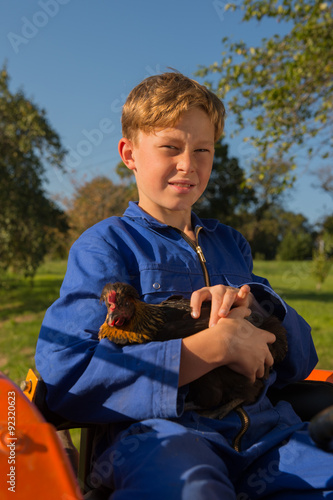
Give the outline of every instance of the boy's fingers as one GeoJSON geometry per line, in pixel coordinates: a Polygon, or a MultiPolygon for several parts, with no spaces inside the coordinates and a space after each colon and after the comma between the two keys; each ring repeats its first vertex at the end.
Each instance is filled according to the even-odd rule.
{"type": "Polygon", "coordinates": [[[275,342],[276,340],[276,336],[272,333],[265,330],[265,331],[267,334],[267,338],[266,340],[268,344],[271,344],[275,342]]]}
{"type": "Polygon", "coordinates": [[[231,318],[236,319],[236,318],[240,319],[244,319],[251,315],[251,309],[245,306],[240,306],[236,308],[233,308],[228,315],[228,318],[231,318]]]}
{"type": "Polygon", "coordinates": [[[212,304],[212,308],[211,317],[213,313],[218,319],[217,312],[221,304],[224,293],[225,286],[215,286],[213,287],[205,287],[196,291],[192,293],[190,301],[190,305],[192,310],[192,317],[197,318],[200,316],[201,306],[203,302],[207,300],[211,300],[212,304]]]}
{"type": "Polygon", "coordinates": [[[212,295],[212,303],[210,321],[209,326],[214,326],[218,321],[222,317],[226,317],[229,313],[236,299],[239,289],[227,286],[225,286],[218,289],[217,292],[212,295]]]}
{"type": "Polygon", "coordinates": [[[200,317],[201,307],[203,301],[206,300],[211,297],[210,293],[209,292],[206,288],[203,288],[192,293],[190,301],[191,313],[192,317],[194,318],[198,318],[200,317]]]}
{"type": "Polygon", "coordinates": [[[273,366],[274,362],[274,359],[270,351],[269,350],[265,360],[265,365],[271,367],[269,366],[273,366]]]}
{"type": "Polygon", "coordinates": [[[209,327],[215,326],[220,318],[220,314],[219,314],[221,302],[222,301],[212,300],[211,306],[211,310],[209,323],[209,327]]]}
{"type": "MultiPolygon", "coordinates": [[[[218,313],[220,317],[226,317],[229,313],[237,298],[239,298],[240,289],[229,287],[227,287],[225,293],[223,297],[221,307],[220,305],[219,313],[218,313]]],[[[244,298],[247,294],[244,290],[240,293],[244,294],[244,298]]]]}
{"type": "Polygon", "coordinates": [[[191,297],[190,304],[192,310],[191,314],[193,318],[197,318],[200,316],[202,301],[211,300],[211,311],[209,325],[210,327],[215,325],[221,317],[226,317],[238,299],[243,300],[247,297],[250,292],[250,289],[249,285],[243,285],[240,289],[229,286],[218,285],[211,287],[205,287],[192,293],[191,297]]]}
{"type": "Polygon", "coordinates": [[[274,360],[269,350],[264,363],[258,369],[255,376],[256,379],[260,379],[264,377],[266,373],[266,367],[270,367],[273,366],[274,360]]]}
{"type": "Polygon", "coordinates": [[[235,299],[234,305],[246,305],[251,307],[251,305],[253,301],[250,287],[247,285],[243,285],[239,290],[236,298],[235,299]]]}
{"type": "Polygon", "coordinates": [[[244,299],[250,292],[250,286],[248,285],[243,285],[238,291],[238,298],[240,299],[244,299]]]}
{"type": "Polygon", "coordinates": [[[249,296],[250,292],[250,285],[244,285],[239,288],[230,287],[226,287],[225,296],[224,294],[223,300],[219,312],[219,317],[226,317],[229,313],[233,306],[239,303],[242,305],[246,305],[242,302],[249,296]]]}
{"type": "Polygon", "coordinates": [[[265,368],[263,364],[257,371],[256,375],[255,376],[256,379],[260,379],[263,378],[265,373],[265,368]]]}

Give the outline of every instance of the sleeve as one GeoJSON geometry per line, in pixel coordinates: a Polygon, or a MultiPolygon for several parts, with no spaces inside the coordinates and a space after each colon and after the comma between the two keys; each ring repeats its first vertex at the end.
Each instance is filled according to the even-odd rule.
{"type": "Polygon", "coordinates": [[[47,403],[51,409],[69,419],[81,422],[94,422],[99,423],[128,420],[137,420],[153,417],[170,418],[178,416],[183,407],[182,392],[178,392],[178,381],[181,345],[180,339],[163,342],[154,342],[143,345],[119,346],[106,339],[98,340],[98,329],[105,319],[106,307],[99,303],[99,296],[105,283],[111,281],[130,281],[130,275],[121,252],[103,239],[87,233],[74,244],[70,252],[67,271],[61,289],[59,299],[47,310],[40,332],[36,350],[36,366],[47,386],[47,403]]]}
{"type": "Polygon", "coordinates": [[[277,377],[275,385],[280,387],[288,383],[304,380],[311,372],[318,362],[318,359],[311,333],[311,328],[307,322],[290,306],[273,290],[267,279],[256,276],[253,272],[253,261],[249,243],[242,236],[239,242],[239,246],[252,276],[252,281],[248,283],[252,292],[261,306],[270,314],[276,315],[282,322],[287,331],[288,347],[288,352],[283,362],[276,367],[277,377]]]}
{"type": "Polygon", "coordinates": [[[298,313],[273,291],[268,281],[253,274],[253,282],[249,284],[251,289],[260,305],[268,312],[277,316],[281,321],[287,332],[288,350],[285,360],[276,367],[277,377],[275,385],[282,386],[288,383],[304,380],[311,372],[318,362],[318,358],[316,352],[311,333],[311,327],[298,313]]]}

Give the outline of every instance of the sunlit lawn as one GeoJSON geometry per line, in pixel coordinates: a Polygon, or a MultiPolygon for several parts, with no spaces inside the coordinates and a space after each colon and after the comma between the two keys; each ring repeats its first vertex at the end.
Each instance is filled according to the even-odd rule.
{"type": "Polygon", "coordinates": [[[34,367],[34,359],[35,347],[39,331],[46,309],[57,297],[66,267],[66,261],[58,261],[45,264],[38,271],[33,281],[9,275],[1,279],[0,302],[0,370],[17,383],[24,379],[29,367],[34,367]]]}
{"type": "Polygon", "coordinates": [[[328,369],[333,369],[333,269],[319,291],[316,288],[316,281],[311,273],[311,262],[281,262],[273,261],[265,262],[255,262],[254,272],[259,275],[264,276],[268,279],[275,290],[286,302],[297,310],[306,320],[312,327],[312,333],[319,357],[319,362],[318,367],[328,369]]]}

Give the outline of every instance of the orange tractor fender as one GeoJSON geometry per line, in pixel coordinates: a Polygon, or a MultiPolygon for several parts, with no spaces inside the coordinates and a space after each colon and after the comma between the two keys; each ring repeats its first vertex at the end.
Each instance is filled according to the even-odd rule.
{"type": "Polygon", "coordinates": [[[1,498],[5,500],[9,499],[22,500],[32,499],[37,500],[60,500],[84,500],[73,471],[72,467],[53,426],[45,421],[35,406],[28,400],[19,387],[0,372],[0,467],[1,473],[0,483],[1,498]]]}

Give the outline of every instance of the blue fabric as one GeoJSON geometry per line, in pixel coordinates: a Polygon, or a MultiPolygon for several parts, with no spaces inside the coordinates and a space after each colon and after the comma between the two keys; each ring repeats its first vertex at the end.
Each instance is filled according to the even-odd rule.
{"type": "MultiPolygon", "coordinates": [[[[200,418],[195,412],[183,412],[187,388],[178,389],[181,339],[142,345],[118,346],[105,339],[98,341],[98,331],[105,318],[107,308],[99,303],[100,292],[107,282],[124,281],[133,285],[138,291],[142,300],[156,304],[176,293],[189,298],[192,292],[205,285],[203,270],[197,253],[175,229],[160,223],[141,210],[137,204],[131,203],[123,217],[111,217],[90,228],[79,238],[70,251],[67,270],[58,300],[47,310],[36,348],[36,366],[48,387],[48,403],[50,408],[67,418],[84,422],[117,423],[113,429],[123,429],[140,421],[150,422],[147,426],[173,436],[174,450],[179,449],[180,458],[187,448],[182,449],[182,437],[192,443],[203,432],[202,448],[186,445],[192,450],[189,468],[181,469],[192,489],[185,498],[204,498],[193,495],[193,491],[207,486],[205,473],[212,477],[211,496],[205,498],[214,498],[213,490],[220,492],[220,482],[229,492],[230,480],[235,481],[234,470],[241,472],[290,436],[301,423],[287,402],[274,408],[264,394],[258,402],[247,408],[251,424],[242,441],[242,454],[237,454],[230,446],[241,425],[238,415],[234,412],[221,421],[200,418]],[[209,459],[202,461],[206,447],[209,459]],[[202,425],[209,430],[202,432],[202,425]]],[[[280,385],[305,378],[316,365],[317,360],[309,325],[271,289],[268,281],[253,274],[253,264],[249,245],[239,232],[214,220],[201,220],[193,213],[193,227],[200,226],[199,243],[204,253],[211,284],[223,284],[237,286],[248,283],[257,299],[266,309],[280,316],[288,332],[289,351],[284,361],[266,383],[280,385]]],[[[153,435],[139,445],[146,462],[151,459],[147,474],[171,477],[176,491],[184,481],[179,475],[181,468],[179,464],[158,472],[159,467],[152,457],[164,452],[165,465],[168,460],[168,450],[153,429],[153,435]]],[[[117,480],[121,486],[118,498],[131,498],[130,490],[122,492],[122,488],[132,488],[125,464],[117,470],[117,480]]],[[[96,465],[100,464],[105,453],[110,454],[111,442],[103,438],[100,443],[96,465]]],[[[235,498],[232,486],[230,492],[222,498],[235,498]]],[[[134,462],[141,459],[135,452],[131,456],[134,462]]],[[[145,496],[141,498],[162,498],[162,496],[145,496]]],[[[131,460],[122,450],[125,459],[131,460]]]]}
{"type": "Polygon", "coordinates": [[[244,451],[239,454],[231,448],[227,438],[233,425],[231,416],[221,421],[212,420],[196,416],[192,413],[180,421],[157,419],[151,419],[136,423],[118,435],[111,445],[99,457],[89,478],[90,484],[96,487],[102,484],[112,486],[116,490],[110,498],[116,500],[132,498],[138,500],[154,499],[165,500],[173,499],[178,500],[236,500],[277,499],[281,500],[333,498],[332,456],[314,447],[309,438],[307,431],[307,424],[296,424],[289,429],[274,429],[244,451]]]}

